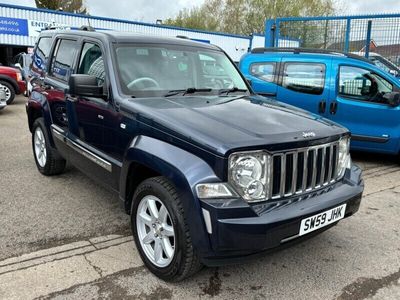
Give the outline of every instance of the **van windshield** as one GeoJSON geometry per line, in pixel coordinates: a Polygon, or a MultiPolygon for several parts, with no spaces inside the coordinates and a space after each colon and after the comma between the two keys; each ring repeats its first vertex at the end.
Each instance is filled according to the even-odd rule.
{"type": "Polygon", "coordinates": [[[194,47],[161,44],[157,45],[119,44],[115,46],[115,53],[119,79],[121,83],[122,92],[127,95],[140,98],[145,97],[158,97],[168,95],[172,92],[181,91],[190,91],[190,94],[199,93],[205,95],[215,95],[228,90],[235,93],[248,93],[246,84],[232,63],[223,52],[194,47]]]}

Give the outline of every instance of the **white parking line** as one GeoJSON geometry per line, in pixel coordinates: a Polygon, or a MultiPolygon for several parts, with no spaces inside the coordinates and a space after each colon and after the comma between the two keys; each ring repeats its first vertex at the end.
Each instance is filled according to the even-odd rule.
{"type": "Polygon", "coordinates": [[[47,249],[0,261],[0,299],[31,299],[66,289],[72,286],[79,284],[87,283],[108,275],[134,267],[142,266],[142,262],[136,250],[131,237],[126,237],[111,235],[87,240],[47,249]]]}

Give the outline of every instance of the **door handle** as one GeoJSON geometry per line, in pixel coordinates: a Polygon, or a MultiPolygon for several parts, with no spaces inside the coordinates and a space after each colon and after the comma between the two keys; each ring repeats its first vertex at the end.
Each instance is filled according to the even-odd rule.
{"type": "Polygon", "coordinates": [[[325,113],[326,107],[326,102],[327,101],[323,100],[319,102],[318,112],[321,114],[325,113]]]}
{"type": "Polygon", "coordinates": [[[330,105],[330,114],[335,115],[337,111],[338,105],[339,104],[335,101],[336,102],[332,102],[330,105]]]}
{"type": "Polygon", "coordinates": [[[67,95],[66,100],[73,103],[78,102],[78,98],[76,97],[68,96],[67,95]]]}

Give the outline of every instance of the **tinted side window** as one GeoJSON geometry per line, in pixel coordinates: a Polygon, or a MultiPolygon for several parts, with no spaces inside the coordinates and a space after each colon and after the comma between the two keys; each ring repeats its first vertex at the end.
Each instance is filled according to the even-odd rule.
{"type": "Polygon", "coordinates": [[[86,74],[91,75],[96,77],[99,86],[103,85],[105,80],[105,71],[104,62],[101,50],[99,46],[95,44],[91,43],[85,43],[82,49],[78,70],[78,74],[86,74]]]}
{"type": "Polygon", "coordinates": [[[263,62],[265,63],[255,63],[251,64],[250,69],[250,74],[254,76],[255,77],[267,82],[272,82],[274,81],[274,77],[276,64],[274,63],[269,63],[263,62]]]}
{"type": "Polygon", "coordinates": [[[52,40],[50,37],[43,37],[39,39],[33,58],[33,65],[36,69],[41,70],[45,70],[46,68],[46,61],[49,54],[51,48],[52,40]]]}
{"type": "Polygon", "coordinates": [[[286,63],[284,67],[284,72],[282,86],[285,88],[298,92],[311,94],[318,95],[322,94],[324,89],[325,69],[325,64],[307,63],[286,63]]]}
{"type": "Polygon", "coordinates": [[[384,93],[388,93],[393,91],[393,85],[389,82],[380,76],[368,70],[360,68],[347,66],[340,67],[339,84],[339,95],[346,97],[354,98],[360,100],[381,103],[385,103],[386,101],[383,97],[384,93]]]}
{"type": "Polygon", "coordinates": [[[66,81],[68,80],[72,70],[71,68],[73,63],[76,46],[76,41],[70,40],[58,40],[55,51],[54,50],[54,55],[50,69],[50,75],[51,75],[61,80],[66,81]]]}

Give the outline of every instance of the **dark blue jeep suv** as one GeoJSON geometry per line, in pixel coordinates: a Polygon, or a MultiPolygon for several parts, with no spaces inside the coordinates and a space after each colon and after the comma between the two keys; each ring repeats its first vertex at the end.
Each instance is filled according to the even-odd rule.
{"type": "Polygon", "coordinates": [[[112,32],[77,31],[43,31],[35,49],[33,66],[37,77],[27,105],[27,112],[34,156],[38,170],[46,176],[62,173],[67,161],[116,192],[131,220],[134,239],[142,259],[151,272],[165,280],[177,281],[193,274],[204,265],[218,265],[284,246],[317,234],[356,212],[359,207],[363,189],[360,169],[351,164],[349,152],[350,133],[344,128],[318,116],[255,94],[235,65],[219,47],[179,38],[159,38],[112,32]],[[219,71],[209,73],[210,67],[219,71]]]}

